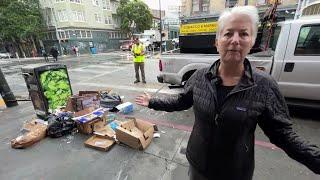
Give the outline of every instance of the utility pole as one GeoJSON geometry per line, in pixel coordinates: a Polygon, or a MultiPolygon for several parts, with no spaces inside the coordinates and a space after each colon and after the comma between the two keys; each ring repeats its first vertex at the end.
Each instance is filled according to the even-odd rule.
{"type": "Polygon", "coordinates": [[[3,73],[0,67],[0,93],[7,107],[11,107],[16,106],[18,105],[17,100],[16,101],[15,97],[11,91],[9,86],[8,85],[3,73]]]}
{"type": "Polygon", "coordinates": [[[160,54],[162,54],[162,25],[161,10],[161,0],[159,0],[159,10],[160,14],[159,12],[160,16],[160,54]]]}

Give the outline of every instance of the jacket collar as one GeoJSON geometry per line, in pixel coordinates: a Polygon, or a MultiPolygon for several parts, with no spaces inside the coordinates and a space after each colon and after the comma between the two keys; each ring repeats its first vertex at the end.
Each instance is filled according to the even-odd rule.
{"type": "MultiPolygon", "coordinates": [[[[244,73],[236,87],[240,89],[246,88],[247,87],[252,86],[256,83],[254,81],[252,68],[250,63],[248,59],[246,57],[243,63],[244,65],[244,73]]],[[[215,61],[206,73],[205,75],[208,80],[211,81],[216,84],[217,83],[221,83],[222,80],[221,79],[218,75],[218,71],[220,64],[220,59],[216,61],[215,61]]]]}

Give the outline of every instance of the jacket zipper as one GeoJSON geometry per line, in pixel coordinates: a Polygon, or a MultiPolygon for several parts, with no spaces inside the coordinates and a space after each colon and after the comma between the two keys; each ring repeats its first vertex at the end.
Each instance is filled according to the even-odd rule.
{"type": "Polygon", "coordinates": [[[216,113],[215,116],[214,121],[216,126],[218,127],[219,125],[218,121],[219,115],[220,115],[222,110],[223,110],[223,107],[226,101],[230,96],[239,92],[241,92],[252,88],[256,86],[257,85],[255,85],[242,89],[238,90],[234,92],[230,92],[224,100],[220,108],[220,109],[219,113],[216,113]]]}

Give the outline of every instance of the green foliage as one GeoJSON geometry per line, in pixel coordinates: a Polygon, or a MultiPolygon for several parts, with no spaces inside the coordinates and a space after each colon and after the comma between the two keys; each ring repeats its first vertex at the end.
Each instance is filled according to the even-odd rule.
{"type": "Polygon", "coordinates": [[[6,40],[19,39],[24,39],[38,34],[44,26],[42,25],[44,24],[42,19],[38,0],[1,0],[0,3],[0,39],[6,40]]]}
{"type": "Polygon", "coordinates": [[[58,106],[62,106],[66,105],[68,99],[71,95],[71,91],[69,82],[66,70],[65,69],[62,69],[58,70],[46,71],[40,74],[40,81],[45,95],[48,101],[49,107],[49,109],[53,110],[57,108],[58,106]]]}
{"type": "Polygon", "coordinates": [[[127,0],[121,0],[119,8],[117,10],[117,16],[120,17],[121,21],[120,27],[123,32],[128,33],[132,35],[133,31],[132,33],[133,28],[131,26],[134,21],[136,28],[135,26],[136,31],[141,32],[143,32],[143,30],[150,29],[152,24],[152,21],[153,17],[147,5],[143,2],[139,0],[135,0],[131,1],[127,0]]]}

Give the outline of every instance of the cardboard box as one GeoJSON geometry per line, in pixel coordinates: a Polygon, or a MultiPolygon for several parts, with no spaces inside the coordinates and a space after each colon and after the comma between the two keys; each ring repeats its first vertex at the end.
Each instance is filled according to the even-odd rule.
{"type": "Polygon", "coordinates": [[[98,117],[88,122],[84,123],[77,122],[77,127],[80,133],[87,134],[93,134],[94,130],[94,125],[97,123],[101,123],[105,124],[105,122],[102,118],[98,117]]]}
{"type": "Polygon", "coordinates": [[[97,108],[99,108],[100,104],[100,100],[98,95],[96,94],[82,94],[81,96],[79,95],[74,95],[70,97],[69,98],[67,102],[66,108],[65,109],[66,111],[77,112],[87,108],[92,107],[96,109],[97,108]]]}
{"type": "Polygon", "coordinates": [[[107,137],[95,135],[89,138],[89,139],[84,142],[85,146],[93,148],[98,150],[107,151],[110,149],[115,142],[113,139],[107,137]]]}
{"type": "Polygon", "coordinates": [[[127,121],[122,123],[116,130],[116,137],[120,142],[125,144],[135,149],[137,149],[141,150],[146,149],[151,142],[153,137],[154,128],[154,124],[148,122],[133,118],[129,118],[131,119],[127,121]]]}
{"type": "Polygon", "coordinates": [[[106,125],[104,125],[106,124],[102,121],[95,123],[93,128],[94,132],[94,134],[101,136],[105,136],[111,138],[113,138],[115,136],[115,132],[110,126],[106,125]]]}

